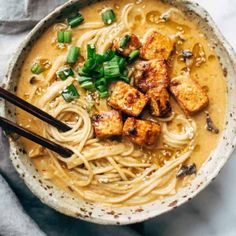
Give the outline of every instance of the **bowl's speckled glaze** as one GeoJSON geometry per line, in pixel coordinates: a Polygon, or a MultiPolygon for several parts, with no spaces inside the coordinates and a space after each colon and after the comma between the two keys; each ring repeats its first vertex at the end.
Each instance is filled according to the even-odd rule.
{"type": "MultiPolygon", "coordinates": [[[[190,20],[196,21],[209,40],[210,44],[214,46],[219,57],[226,78],[228,90],[228,105],[227,109],[225,129],[217,147],[201,169],[190,185],[182,189],[174,196],[169,197],[161,201],[156,201],[142,206],[130,207],[108,207],[97,204],[88,203],[76,198],[52,185],[50,182],[43,180],[33,166],[23,147],[17,140],[12,140],[9,136],[10,148],[10,158],[17,171],[32,192],[46,204],[62,213],[78,218],[92,222],[102,224],[129,224],[143,221],[159,215],[171,210],[179,206],[188,201],[195,196],[202,190],[215,178],[230,156],[235,146],[236,140],[236,76],[236,58],[232,49],[218,30],[208,13],[197,4],[191,2],[179,0],[166,0],[164,1],[182,10],[188,16],[190,20]]],[[[18,49],[10,63],[8,72],[2,86],[13,92],[15,92],[21,66],[29,50],[45,29],[53,23],[60,20],[69,13],[93,2],[89,0],[76,0],[70,1],[56,9],[46,17],[39,22],[36,26],[29,34],[18,49]]],[[[15,107],[0,99],[0,115],[15,121],[15,107]]]]}

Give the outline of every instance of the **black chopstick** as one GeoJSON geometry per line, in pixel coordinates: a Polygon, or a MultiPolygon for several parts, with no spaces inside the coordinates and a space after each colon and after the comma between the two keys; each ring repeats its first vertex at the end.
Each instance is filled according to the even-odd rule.
{"type": "Polygon", "coordinates": [[[46,139],[45,138],[34,133],[21,127],[14,123],[0,116],[0,126],[1,126],[3,130],[14,132],[30,140],[47,148],[57,153],[62,156],[67,158],[71,156],[73,153],[72,151],[66,148],[59,145],[58,144],[46,139]]]}
{"type": "Polygon", "coordinates": [[[26,111],[38,118],[59,129],[63,131],[64,132],[69,131],[71,128],[67,125],[60,121],[56,119],[47,113],[31,104],[13,94],[6,90],[1,87],[0,88],[0,96],[9,102],[26,111]]]}

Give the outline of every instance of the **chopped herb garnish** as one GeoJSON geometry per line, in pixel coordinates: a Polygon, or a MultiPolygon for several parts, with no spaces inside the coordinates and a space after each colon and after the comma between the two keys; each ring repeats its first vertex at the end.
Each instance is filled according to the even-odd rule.
{"type": "Polygon", "coordinates": [[[79,97],[80,96],[77,90],[73,84],[70,85],[63,91],[61,95],[62,95],[62,96],[66,102],[70,102],[79,97]]]}
{"type": "Polygon", "coordinates": [[[121,80],[122,80],[127,83],[130,83],[130,79],[126,76],[121,76],[121,80]]]}
{"type": "Polygon", "coordinates": [[[92,58],[94,58],[96,54],[96,50],[94,45],[90,44],[88,44],[87,47],[87,59],[92,58]]]}
{"type": "Polygon", "coordinates": [[[104,63],[105,61],[109,61],[115,56],[115,52],[113,50],[109,49],[103,54],[104,63]]]}
{"type": "Polygon", "coordinates": [[[43,67],[37,62],[33,63],[33,64],[31,68],[31,72],[34,74],[39,74],[43,72],[43,67]]]}
{"type": "Polygon", "coordinates": [[[120,70],[119,65],[117,61],[109,61],[104,63],[104,77],[107,79],[114,79],[118,78],[121,74],[120,75],[120,70]]]}
{"type": "Polygon", "coordinates": [[[69,52],[67,58],[67,63],[70,64],[75,64],[77,61],[79,54],[79,47],[73,46],[71,46],[69,50],[69,52]]]}
{"type": "Polygon", "coordinates": [[[95,89],[94,83],[91,81],[86,81],[82,83],[81,84],[81,88],[91,91],[94,91],[95,89]]]}
{"type": "Polygon", "coordinates": [[[118,64],[121,71],[124,71],[126,67],[126,62],[125,58],[122,57],[118,57],[118,64]]]}
{"type": "Polygon", "coordinates": [[[107,86],[107,80],[105,78],[102,78],[98,79],[95,83],[95,85],[96,87],[101,86],[107,86]]]}
{"type": "Polygon", "coordinates": [[[77,73],[81,76],[89,76],[89,74],[84,72],[83,71],[83,67],[78,67],[77,69],[77,73]]]}
{"type": "Polygon", "coordinates": [[[116,16],[113,10],[112,9],[108,9],[103,12],[102,13],[102,18],[103,22],[107,25],[109,25],[116,21],[116,16]]]}
{"type": "Polygon", "coordinates": [[[108,88],[107,87],[103,85],[99,85],[98,87],[97,85],[97,89],[99,92],[103,92],[108,91],[108,88]]]}
{"type": "Polygon", "coordinates": [[[65,31],[64,34],[64,43],[71,43],[72,37],[72,32],[70,31],[65,31]]]}
{"type": "Polygon", "coordinates": [[[129,72],[128,71],[126,68],[123,72],[123,76],[129,77],[128,76],[129,72]]]}
{"type": "Polygon", "coordinates": [[[92,71],[96,66],[96,60],[93,58],[88,58],[90,59],[86,60],[82,69],[82,70],[84,73],[88,73],[92,72],[92,71]]]}
{"type": "Polygon", "coordinates": [[[131,52],[128,57],[128,62],[131,63],[136,59],[137,59],[140,53],[140,51],[139,50],[135,50],[131,52]]]}
{"type": "Polygon", "coordinates": [[[131,38],[130,35],[125,35],[121,40],[120,44],[120,48],[124,48],[126,45],[127,47],[127,45],[129,42],[131,38]]]}
{"type": "Polygon", "coordinates": [[[100,78],[104,77],[104,67],[100,65],[101,66],[96,66],[96,67],[93,71],[94,78],[100,78]]]}
{"type": "Polygon", "coordinates": [[[99,92],[100,99],[101,98],[107,98],[109,96],[109,92],[107,91],[103,91],[105,92],[99,92]]]}
{"type": "Polygon", "coordinates": [[[104,62],[104,58],[103,55],[98,54],[97,53],[94,57],[95,60],[97,65],[102,64],[104,62]]]}
{"type": "Polygon", "coordinates": [[[70,17],[68,17],[67,21],[69,26],[72,28],[73,28],[81,24],[84,20],[83,16],[79,13],[77,15],[70,17]]]}
{"type": "Polygon", "coordinates": [[[80,84],[87,81],[92,81],[92,78],[90,77],[84,76],[80,76],[79,74],[78,79],[78,81],[80,84]]]}
{"type": "Polygon", "coordinates": [[[64,32],[62,31],[58,31],[57,34],[57,39],[58,43],[64,43],[64,32]]]}
{"type": "Polygon", "coordinates": [[[57,39],[58,43],[70,43],[72,38],[72,32],[70,31],[58,31],[57,34],[57,39]]]}
{"type": "Polygon", "coordinates": [[[114,80],[121,80],[129,83],[130,81],[128,77],[127,62],[125,58],[121,56],[115,54],[115,51],[108,49],[103,55],[96,53],[96,49],[93,45],[89,44],[87,47],[87,58],[85,61],[83,66],[78,68],[78,82],[80,83],[81,87],[87,90],[93,91],[96,89],[99,93],[101,98],[105,98],[109,95],[108,90],[109,83],[110,83],[114,80]]]}
{"type": "Polygon", "coordinates": [[[58,77],[62,80],[66,80],[69,76],[74,76],[74,73],[72,69],[70,68],[64,68],[64,69],[60,71],[57,73],[58,77]]]}

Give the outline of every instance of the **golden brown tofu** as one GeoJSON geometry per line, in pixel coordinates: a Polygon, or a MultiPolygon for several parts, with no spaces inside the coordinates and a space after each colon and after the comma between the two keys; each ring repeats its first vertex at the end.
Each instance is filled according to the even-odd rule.
{"type": "Polygon", "coordinates": [[[149,146],[154,145],[157,141],[159,134],[160,136],[161,130],[160,125],[154,122],[150,121],[138,120],[134,118],[128,118],[125,123],[123,129],[123,136],[130,140],[130,141],[139,145],[145,146],[149,146]]]}
{"type": "Polygon", "coordinates": [[[121,115],[118,111],[112,110],[111,111],[101,112],[93,115],[92,120],[92,124],[94,128],[96,136],[96,137],[101,138],[109,137],[112,136],[121,135],[122,133],[123,123],[121,115]]]}
{"type": "Polygon", "coordinates": [[[140,61],[136,63],[135,70],[133,75],[134,79],[134,85],[144,93],[148,91],[149,89],[157,87],[161,85],[162,85],[166,87],[169,85],[169,80],[168,75],[166,62],[163,60],[158,60],[154,59],[156,60],[144,61],[140,61]]]}
{"type": "Polygon", "coordinates": [[[108,104],[114,108],[123,112],[131,116],[138,116],[142,111],[146,104],[147,104],[148,100],[147,96],[146,96],[133,87],[126,83],[121,81],[118,81],[113,87],[110,98],[108,100],[108,104]]]}
{"type": "Polygon", "coordinates": [[[198,82],[193,79],[188,76],[190,75],[185,74],[172,79],[170,85],[170,90],[171,92],[174,96],[181,107],[187,115],[192,115],[200,111],[204,108],[208,106],[209,102],[208,96],[199,84],[198,82]]]}
{"type": "Polygon", "coordinates": [[[131,52],[137,49],[141,48],[142,45],[139,39],[135,34],[131,34],[127,44],[123,47],[121,47],[121,42],[123,38],[125,35],[119,40],[117,40],[115,39],[113,43],[113,49],[117,51],[122,55],[126,57],[128,57],[131,52]]]}
{"type": "Polygon", "coordinates": [[[151,114],[154,116],[161,117],[167,117],[171,112],[170,96],[167,90],[164,86],[158,86],[160,87],[153,88],[148,90],[147,95],[149,98],[149,105],[151,110],[151,114]]]}
{"type": "Polygon", "coordinates": [[[141,50],[140,56],[144,59],[148,60],[155,59],[167,60],[169,57],[174,48],[174,41],[172,40],[167,36],[160,33],[156,31],[151,31],[147,36],[145,41],[141,50]]]}

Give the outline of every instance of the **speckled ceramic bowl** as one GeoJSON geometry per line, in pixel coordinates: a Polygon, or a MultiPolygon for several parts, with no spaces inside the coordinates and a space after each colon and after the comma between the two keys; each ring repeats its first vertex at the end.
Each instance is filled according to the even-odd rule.
{"type": "MultiPolygon", "coordinates": [[[[165,0],[185,12],[188,16],[190,20],[196,21],[209,40],[211,44],[215,46],[218,55],[222,64],[224,70],[228,88],[228,99],[229,103],[227,109],[225,129],[223,134],[217,147],[201,169],[192,183],[187,187],[182,189],[174,196],[166,198],[164,201],[156,201],[142,206],[132,207],[107,207],[97,204],[91,204],[75,198],[54,186],[49,182],[42,179],[33,166],[28,156],[26,155],[22,146],[18,141],[14,141],[9,138],[10,146],[10,158],[17,171],[32,192],[46,204],[62,213],[85,220],[101,224],[128,224],[143,221],[169,211],[179,206],[188,201],[195,196],[209,184],[217,175],[230,156],[235,146],[236,122],[236,58],[234,52],[218,30],[208,13],[197,4],[186,1],[177,1],[165,0]]],[[[33,44],[40,36],[44,30],[48,28],[51,24],[60,19],[68,13],[84,6],[93,3],[89,0],[73,0],[59,7],[38,23],[37,25],[29,34],[18,49],[9,67],[8,73],[3,83],[3,86],[13,92],[16,91],[16,86],[21,66],[28,52],[33,44]]],[[[15,121],[15,107],[0,100],[0,115],[15,121]]]]}

